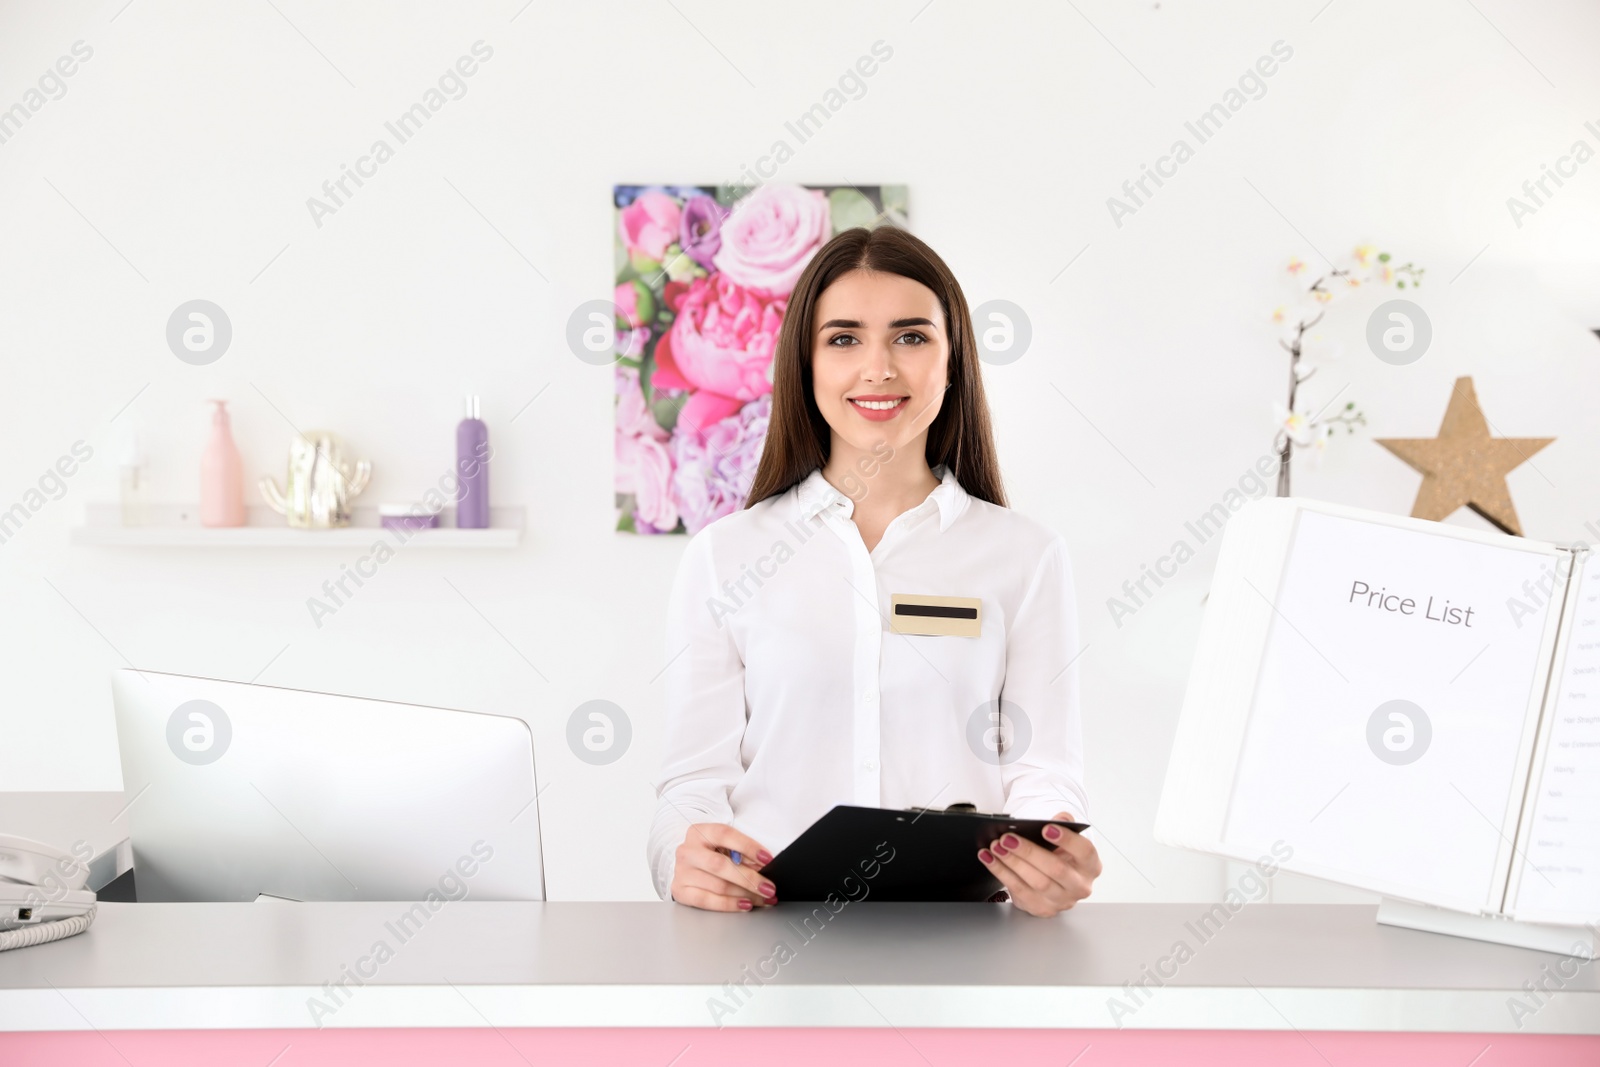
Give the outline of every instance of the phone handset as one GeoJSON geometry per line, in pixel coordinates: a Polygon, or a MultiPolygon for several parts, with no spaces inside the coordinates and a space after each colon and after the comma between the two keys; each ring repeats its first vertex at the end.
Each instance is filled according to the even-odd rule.
{"type": "Polygon", "coordinates": [[[92,923],[96,912],[96,894],[86,887],[89,876],[88,856],[80,857],[46,844],[21,837],[0,835],[0,951],[49,942],[82,932],[92,923]]]}

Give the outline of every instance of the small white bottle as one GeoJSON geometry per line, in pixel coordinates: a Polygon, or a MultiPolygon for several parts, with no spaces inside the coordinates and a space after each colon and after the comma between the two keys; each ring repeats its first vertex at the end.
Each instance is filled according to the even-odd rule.
{"type": "Polygon", "coordinates": [[[142,526],[148,521],[148,496],[146,462],[139,431],[133,428],[124,436],[119,466],[119,493],[121,525],[126,526],[142,526]]]}

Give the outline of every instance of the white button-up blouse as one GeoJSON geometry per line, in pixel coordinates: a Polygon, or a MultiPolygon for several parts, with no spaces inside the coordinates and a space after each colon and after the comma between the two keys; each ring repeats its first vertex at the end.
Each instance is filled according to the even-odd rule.
{"type": "Polygon", "coordinates": [[[854,503],[815,471],[789,491],[720,518],[688,540],[672,589],[668,615],[665,681],[665,756],[654,784],[660,797],[647,844],[657,894],[669,898],[677,847],[692,822],[728,822],[776,854],[835,804],[898,808],[972,803],[980,811],[1047,819],[1063,809],[1087,822],[1076,658],[1080,653],[1071,569],[1064,538],[1035,520],[966,494],[951,471],[939,466],[941,481],[924,502],[894,518],[870,553],[851,518],[854,503]],[[927,636],[892,632],[888,612],[893,593],[982,598],[979,636],[927,636]]]}

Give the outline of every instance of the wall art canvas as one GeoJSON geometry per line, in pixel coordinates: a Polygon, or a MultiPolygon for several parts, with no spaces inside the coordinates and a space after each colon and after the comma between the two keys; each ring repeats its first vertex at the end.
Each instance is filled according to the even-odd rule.
{"type": "Polygon", "coordinates": [[[887,224],[907,228],[907,189],[904,185],[842,186],[771,183],[758,186],[622,185],[614,187],[616,344],[615,383],[615,495],[618,530],[643,534],[692,533],[742,506],[754,476],[770,413],[773,353],[788,299],[801,272],[821,245],[841,230],[887,224]]]}

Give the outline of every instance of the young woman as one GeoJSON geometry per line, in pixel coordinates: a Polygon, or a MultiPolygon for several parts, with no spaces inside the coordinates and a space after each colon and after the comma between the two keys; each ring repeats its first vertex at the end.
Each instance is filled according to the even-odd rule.
{"type": "MultiPolygon", "coordinates": [[[[789,298],[774,358],[773,405],[763,452],[744,509],[713,522],[687,542],[670,598],[666,679],[666,750],[647,853],[661,897],[709,910],[747,910],[778,901],[783,892],[759,873],[777,852],[837,803],[897,808],[971,803],[980,811],[1067,821],[1086,817],[1076,659],[1079,650],[1070,563],[1062,536],[1006,507],[966,299],[943,260],[904,229],[884,227],[843,231],[815,253],[789,298]],[[981,630],[970,636],[912,634],[891,630],[888,609],[895,593],[980,599],[981,630]]],[[[1008,834],[976,852],[1019,908],[1033,915],[1052,916],[1087,896],[1102,864],[1090,839],[1051,825],[1048,848],[1008,834]]]]}

